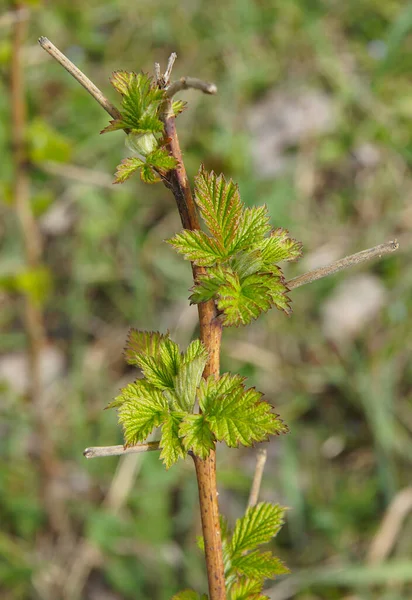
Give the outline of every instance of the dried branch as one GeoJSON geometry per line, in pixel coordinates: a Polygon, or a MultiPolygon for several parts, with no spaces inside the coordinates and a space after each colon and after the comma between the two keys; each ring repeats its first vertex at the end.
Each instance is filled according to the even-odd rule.
{"type": "Polygon", "coordinates": [[[91,80],[66,57],[53,43],[49,41],[46,37],[42,36],[38,41],[41,47],[45,50],[70,73],[103,108],[115,119],[120,117],[120,114],[117,108],[111,103],[109,101],[91,80]]]}
{"type": "Polygon", "coordinates": [[[217,93],[217,87],[214,83],[206,82],[196,78],[188,77],[181,77],[180,79],[170,84],[166,92],[167,97],[172,98],[177,92],[191,88],[193,89],[197,89],[203,92],[203,93],[213,95],[217,93]]]}
{"type": "Polygon", "coordinates": [[[118,456],[136,453],[141,453],[149,451],[154,451],[159,449],[159,442],[149,442],[147,443],[133,446],[125,447],[122,445],[106,446],[94,447],[86,448],[83,453],[84,456],[89,459],[92,458],[114,456],[118,456]]]}
{"type": "Polygon", "coordinates": [[[267,449],[260,449],[257,454],[256,466],[248,502],[249,507],[256,505],[258,501],[263,473],[267,457],[267,449]]]}
{"type": "Polygon", "coordinates": [[[318,268],[303,275],[294,278],[287,282],[287,287],[291,290],[310,283],[347,268],[391,253],[395,251],[399,248],[399,243],[395,240],[370,248],[336,261],[327,266],[318,268]]]}

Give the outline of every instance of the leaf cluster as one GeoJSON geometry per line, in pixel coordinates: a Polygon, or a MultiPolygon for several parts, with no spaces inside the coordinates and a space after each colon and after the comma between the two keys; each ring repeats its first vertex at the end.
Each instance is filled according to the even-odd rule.
{"type": "MultiPolygon", "coordinates": [[[[101,133],[119,130],[125,130],[128,135],[128,146],[140,155],[127,158],[118,165],[115,176],[115,183],[124,183],[135,171],[140,170],[140,178],[147,183],[154,183],[160,180],[162,175],[176,166],[176,161],[163,146],[165,142],[164,137],[164,126],[160,118],[162,107],[165,101],[165,91],[159,88],[147,74],[122,71],[115,71],[110,80],[113,86],[122,95],[122,101],[119,117],[111,120],[109,124],[101,133]]],[[[172,106],[175,115],[179,114],[184,108],[184,102],[175,102],[172,106]]]]}
{"type": "MultiPolygon", "coordinates": [[[[229,600],[268,600],[267,596],[262,594],[264,581],[290,572],[283,562],[269,551],[262,552],[258,547],[269,542],[276,536],[284,521],[284,509],[278,505],[262,502],[253,507],[249,507],[244,516],[237,520],[232,532],[223,518],[221,524],[226,586],[229,600]]],[[[186,590],[175,595],[172,600],[200,600],[202,597],[192,590],[186,590]]],[[[203,538],[199,538],[199,544],[202,549],[204,544],[203,538]]]]}
{"type": "Polygon", "coordinates": [[[195,200],[203,220],[210,232],[183,230],[168,241],[178,252],[198,266],[206,267],[206,273],[198,276],[190,298],[192,303],[206,302],[212,298],[216,300],[218,310],[222,313],[223,325],[246,325],[273,306],[290,314],[290,301],[286,294],[288,290],[281,270],[277,263],[284,260],[291,261],[301,256],[301,244],[289,236],[288,231],[282,228],[272,229],[270,224],[266,205],[248,208],[242,203],[237,185],[231,180],[227,181],[223,175],[217,176],[214,172],[208,173],[202,166],[195,180],[195,200]]]}
{"type": "Polygon", "coordinates": [[[202,380],[202,374],[208,359],[208,353],[200,340],[193,341],[185,352],[181,352],[177,344],[171,340],[168,334],[131,330],[125,350],[126,362],[141,368],[143,377],[126,386],[109,406],[118,408],[119,422],[123,428],[126,446],[143,442],[155,428],[161,427],[161,456],[167,468],[190,451],[205,460],[217,441],[224,441],[228,446],[235,447],[241,444],[247,446],[267,439],[269,435],[287,432],[287,427],[273,411],[273,407],[262,399],[262,394],[253,388],[245,389],[244,378],[226,373],[219,378],[212,376],[202,380]],[[197,412],[197,405],[202,412],[197,412]]]}

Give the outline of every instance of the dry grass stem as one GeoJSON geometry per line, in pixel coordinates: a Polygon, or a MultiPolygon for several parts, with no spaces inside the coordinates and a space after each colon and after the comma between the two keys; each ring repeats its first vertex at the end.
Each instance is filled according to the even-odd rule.
{"type": "Polygon", "coordinates": [[[267,458],[267,449],[260,449],[257,453],[256,465],[252,484],[248,502],[249,507],[256,505],[258,501],[261,485],[264,469],[267,458]]]}

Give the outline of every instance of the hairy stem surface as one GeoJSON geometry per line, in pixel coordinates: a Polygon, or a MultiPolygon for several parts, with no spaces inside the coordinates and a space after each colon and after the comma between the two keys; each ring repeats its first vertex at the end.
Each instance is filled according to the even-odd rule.
{"type": "MultiPolygon", "coordinates": [[[[214,449],[207,459],[203,460],[193,455],[197,478],[202,528],[205,546],[205,553],[210,600],[226,600],[224,571],[216,479],[216,454],[214,449]]],[[[175,125],[175,117],[171,114],[170,100],[164,118],[166,136],[169,140],[169,149],[171,153],[178,162],[177,168],[169,172],[164,180],[165,185],[172,191],[177,204],[183,227],[191,230],[200,229],[200,226],[190,186],[183,162],[175,125]]],[[[206,378],[210,375],[219,376],[220,366],[220,350],[222,330],[222,325],[216,317],[216,309],[213,301],[198,304],[200,331],[200,337],[209,353],[209,360],[202,375],[206,378]]],[[[192,265],[194,281],[197,275],[204,272],[203,268],[192,265]]]]}

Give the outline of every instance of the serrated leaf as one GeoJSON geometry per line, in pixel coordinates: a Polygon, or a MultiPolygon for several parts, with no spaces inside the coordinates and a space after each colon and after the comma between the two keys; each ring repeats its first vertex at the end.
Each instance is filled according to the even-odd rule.
{"type": "Polygon", "coordinates": [[[169,334],[161,334],[158,332],[138,330],[131,328],[128,333],[124,355],[127,363],[131,365],[138,365],[139,356],[143,354],[155,358],[160,355],[160,348],[165,342],[169,338],[169,334]]]}
{"type": "Polygon", "coordinates": [[[262,254],[259,248],[253,250],[241,251],[234,255],[231,261],[231,267],[234,272],[236,272],[241,280],[251,275],[256,273],[261,270],[264,264],[262,258],[262,254]]]}
{"type": "Polygon", "coordinates": [[[192,304],[205,302],[217,296],[219,288],[226,283],[226,279],[230,276],[232,272],[230,269],[219,266],[209,268],[207,273],[198,275],[195,284],[192,289],[192,293],[189,299],[192,304]]]}
{"type": "Polygon", "coordinates": [[[165,96],[165,92],[155,85],[150,77],[146,74],[141,73],[137,74],[132,72],[118,71],[113,74],[111,81],[113,85],[122,95],[122,103],[120,111],[120,118],[112,120],[109,125],[101,132],[104,133],[118,129],[125,129],[135,133],[159,133],[163,132],[163,125],[159,118],[158,114],[161,104],[164,100],[165,96]]]}
{"type": "Polygon", "coordinates": [[[133,83],[135,81],[136,75],[134,72],[129,72],[120,70],[112,73],[112,75],[110,78],[110,82],[113,86],[120,94],[125,95],[127,94],[130,87],[133,83]]]}
{"type": "Polygon", "coordinates": [[[272,410],[272,406],[268,403],[261,400],[262,394],[253,388],[244,389],[241,378],[225,374],[220,380],[210,377],[205,384],[201,385],[199,389],[199,404],[213,433],[219,441],[224,441],[229,446],[236,447],[240,443],[249,447],[253,442],[266,440],[269,435],[287,432],[287,427],[272,410]]]}
{"type": "Polygon", "coordinates": [[[238,222],[241,216],[242,208],[238,187],[232,180],[227,181],[223,175],[217,176],[214,172],[208,173],[202,165],[198,174],[195,178],[195,199],[204,220],[208,228],[220,246],[225,250],[230,251],[235,238],[238,227],[238,222]]]}
{"type": "Polygon", "coordinates": [[[199,401],[199,405],[202,411],[206,413],[213,411],[214,406],[219,403],[220,399],[227,395],[232,394],[236,391],[243,391],[245,378],[239,375],[235,375],[228,373],[224,373],[221,377],[211,376],[201,381],[198,394],[199,401]]]}
{"type": "Polygon", "coordinates": [[[209,456],[210,452],[215,446],[215,439],[206,420],[205,415],[201,414],[192,414],[190,415],[186,415],[180,427],[180,434],[183,439],[183,444],[186,450],[192,450],[194,454],[204,460],[209,456]]]}
{"type": "Polygon", "coordinates": [[[272,297],[269,288],[266,284],[267,276],[263,274],[256,273],[247,277],[242,282],[235,272],[232,278],[223,285],[219,287],[217,298],[217,306],[219,310],[224,313],[223,325],[228,326],[246,325],[258,317],[261,313],[270,310],[272,303],[272,297]]]}
{"type": "Polygon", "coordinates": [[[177,166],[177,162],[175,158],[168,153],[166,149],[162,148],[158,148],[146,156],[146,163],[152,166],[161,172],[165,173],[170,170],[175,168],[177,166]]]}
{"type": "Polygon", "coordinates": [[[284,565],[282,561],[270,552],[263,552],[255,551],[245,555],[238,555],[232,558],[232,567],[239,573],[251,579],[259,580],[260,579],[272,579],[277,575],[289,573],[289,569],[284,565]]]}
{"type": "Polygon", "coordinates": [[[289,290],[284,280],[283,275],[281,276],[276,275],[272,274],[267,274],[266,284],[269,290],[272,302],[277,309],[282,310],[288,315],[291,313],[290,298],[286,295],[289,290]]]}
{"type": "Polygon", "coordinates": [[[115,175],[115,179],[114,183],[122,183],[128,179],[137,169],[141,168],[144,164],[142,160],[136,157],[130,157],[132,158],[127,158],[122,161],[117,167],[115,175]]]}
{"type": "Polygon", "coordinates": [[[244,551],[253,550],[262,544],[267,543],[277,534],[283,523],[284,509],[278,505],[273,505],[269,503],[262,502],[254,506],[248,508],[244,516],[236,521],[231,544],[234,558],[240,556],[244,551]]]}
{"type": "Polygon", "coordinates": [[[229,599],[232,600],[264,600],[268,597],[260,595],[261,590],[262,592],[263,585],[261,581],[257,581],[244,578],[242,578],[238,581],[231,587],[229,599]]]}
{"type": "Polygon", "coordinates": [[[188,260],[192,261],[199,266],[212,266],[217,262],[227,257],[224,250],[216,240],[206,235],[203,231],[197,230],[184,230],[166,242],[171,245],[188,260]]]}
{"type": "Polygon", "coordinates": [[[235,252],[250,247],[251,245],[262,241],[271,228],[267,206],[263,205],[258,207],[244,208],[242,211],[239,221],[236,233],[236,237],[233,244],[232,251],[235,252]]]}
{"type": "Polygon", "coordinates": [[[190,296],[191,303],[199,303],[215,298],[219,311],[223,313],[222,325],[229,326],[246,325],[262,313],[267,311],[273,306],[290,314],[290,300],[287,295],[288,289],[279,268],[273,265],[274,273],[262,272],[254,272],[261,263],[257,251],[253,251],[248,267],[248,253],[239,253],[232,261],[233,267],[218,265],[210,268],[206,274],[199,274],[190,296]]]}
{"type": "Polygon", "coordinates": [[[178,372],[182,359],[178,345],[168,337],[164,337],[159,344],[156,356],[142,353],[135,356],[135,364],[140,367],[146,380],[160,390],[170,389],[174,389],[175,379],[174,379],[178,372]]]}
{"type": "Polygon", "coordinates": [[[204,354],[181,365],[177,374],[174,380],[174,390],[178,400],[180,408],[185,411],[188,412],[192,411],[195,401],[196,391],[202,377],[203,372],[208,359],[204,354]]]}
{"type": "Polygon", "coordinates": [[[120,407],[124,403],[126,399],[130,398],[131,393],[132,394],[136,395],[141,392],[142,388],[146,389],[141,393],[150,395],[155,388],[145,379],[138,379],[132,384],[136,388],[130,391],[129,389],[130,393],[124,393],[127,387],[122,389],[120,393],[106,408],[107,409],[120,407]]]}
{"type": "Polygon", "coordinates": [[[302,244],[289,236],[289,232],[285,229],[279,228],[273,231],[272,231],[270,236],[262,241],[259,246],[263,262],[266,266],[271,267],[273,264],[284,260],[289,261],[293,261],[302,256],[302,244]]]}
{"type": "Polygon", "coordinates": [[[176,100],[172,102],[172,110],[175,117],[177,117],[184,110],[185,110],[187,106],[187,102],[180,100],[176,100]]]}
{"type": "Polygon", "coordinates": [[[160,177],[153,168],[152,166],[147,163],[144,163],[141,168],[140,174],[141,180],[145,183],[152,184],[161,181],[160,177]]]}
{"type": "Polygon", "coordinates": [[[183,364],[191,361],[197,358],[202,357],[207,360],[208,358],[208,352],[206,348],[199,338],[192,341],[189,345],[187,349],[184,353],[182,359],[183,364]]]}
{"type": "Polygon", "coordinates": [[[179,429],[182,421],[186,413],[176,411],[167,414],[165,420],[163,421],[162,432],[160,443],[161,452],[160,457],[163,461],[167,469],[180,458],[184,458],[186,454],[182,441],[179,435],[179,429]]]}
{"type": "Polygon", "coordinates": [[[125,441],[126,445],[133,445],[145,440],[155,427],[159,426],[167,416],[167,404],[166,400],[160,391],[153,388],[149,389],[146,384],[141,384],[140,380],[127,386],[122,390],[121,394],[123,401],[118,411],[119,422],[123,427],[125,441]]]}

